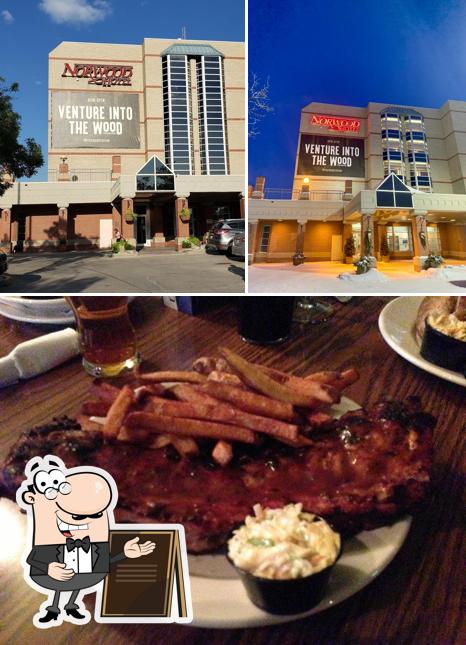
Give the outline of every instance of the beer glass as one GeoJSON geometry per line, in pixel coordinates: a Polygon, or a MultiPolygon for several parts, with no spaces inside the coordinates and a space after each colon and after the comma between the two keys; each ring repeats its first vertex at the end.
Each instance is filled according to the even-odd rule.
{"type": "Polygon", "coordinates": [[[131,371],[139,365],[140,359],[137,349],[135,331],[128,314],[128,298],[123,296],[110,296],[90,297],[73,296],[66,298],[74,312],[76,320],[84,369],[93,377],[115,377],[131,371]]]}

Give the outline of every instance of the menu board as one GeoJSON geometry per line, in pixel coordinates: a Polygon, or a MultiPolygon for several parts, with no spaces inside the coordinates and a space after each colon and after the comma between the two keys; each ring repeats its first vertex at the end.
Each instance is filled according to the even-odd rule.
{"type": "Polygon", "coordinates": [[[135,559],[126,558],[111,565],[109,574],[105,579],[99,608],[96,602],[96,618],[101,622],[133,622],[151,622],[150,619],[164,618],[187,619],[190,612],[187,568],[183,566],[180,544],[180,535],[178,529],[156,530],[123,530],[117,529],[110,532],[110,553],[115,554],[122,552],[126,542],[138,535],[141,543],[151,539],[156,545],[154,551],[148,555],[135,559]],[[178,606],[172,606],[174,596],[178,606]]]}

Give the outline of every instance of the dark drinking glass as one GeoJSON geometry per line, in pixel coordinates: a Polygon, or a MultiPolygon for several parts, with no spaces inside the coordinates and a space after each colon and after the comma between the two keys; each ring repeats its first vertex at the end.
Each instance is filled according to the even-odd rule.
{"type": "Polygon", "coordinates": [[[242,340],[250,343],[261,344],[276,344],[284,341],[289,337],[291,330],[294,301],[293,297],[244,296],[240,297],[239,310],[239,332],[242,340]]]}

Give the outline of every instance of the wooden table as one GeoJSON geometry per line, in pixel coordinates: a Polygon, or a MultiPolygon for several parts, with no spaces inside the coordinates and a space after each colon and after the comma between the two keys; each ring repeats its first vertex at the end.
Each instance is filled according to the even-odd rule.
{"type": "MultiPolygon", "coordinates": [[[[193,358],[214,351],[219,342],[240,350],[246,357],[301,374],[315,369],[359,367],[362,378],[347,391],[349,396],[362,404],[372,404],[382,396],[403,397],[413,394],[421,396],[426,409],[438,418],[435,439],[436,492],[426,511],[415,518],[409,535],[397,557],[373,583],[342,604],[308,619],[268,628],[219,631],[169,625],[99,625],[91,621],[88,625],[79,627],[68,624],[43,632],[32,627],[32,617],[43,598],[26,586],[17,556],[6,561],[2,552],[0,604],[2,608],[0,642],[11,643],[110,643],[114,645],[161,642],[180,643],[311,643],[369,645],[379,644],[442,645],[464,642],[465,636],[460,600],[464,554],[464,535],[461,512],[461,471],[464,460],[465,389],[432,376],[406,362],[385,344],[378,331],[377,316],[388,298],[370,297],[355,298],[343,305],[334,301],[336,314],[328,323],[295,331],[293,339],[275,349],[243,344],[236,333],[233,305],[194,318],[162,307],[160,299],[142,296],[133,303],[132,314],[137,326],[142,353],[147,367],[164,369],[189,367],[193,358]]],[[[46,422],[54,415],[73,414],[86,395],[90,382],[77,359],[35,379],[0,391],[0,457],[4,457],[21,430],[46,422]]],[[[20,341],[44,333],[44,328],[15,323],[0,317],[0,354],[6,353],[20,341]]],[[[13,534],[20,515],[12,503],[1,500],[0,531],[13,534]]],[[[25,543],[21,525],[19,542],[25,543]]]]}

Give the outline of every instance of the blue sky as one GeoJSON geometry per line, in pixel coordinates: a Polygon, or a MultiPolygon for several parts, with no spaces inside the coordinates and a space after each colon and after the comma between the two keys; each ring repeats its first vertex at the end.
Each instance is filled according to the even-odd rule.
{"type": "MultiPolygon", "coordinates": [[[[9,82],[18,81],[21,88],[15,100],[15,108],[22,116],[22,138],[33,137],[41,144],[45,155],[47,151],[47,95],[48,53],[62,41],[141,43],[144,37],[178,38],[182,27],[186,26],[188,39],[225,40],[244,40],[244,11],[241,3],[230,0],[178,0],[174,2],[164,2],[149,0],[0,0],[0,40],[3,54],[1,58],[0,73],[9,82]]],[[[46,166],[33,179],[47,180],[46,166]]]]}
{"type": "Polygon", "coordinates": [[[260,134],[249,142],[249,177],[251,182],[258,175],[266,175],[266,188],[288,188],[292,183],[301,108],[312,101],[364,106],[370,101],[439,108],[447,99],[466,100],[466,2],[462,0],[303,0],[249,0],[249,70],[270,81],[270,98],[274,112],[268,115],[259,126],[260,134]]]}

